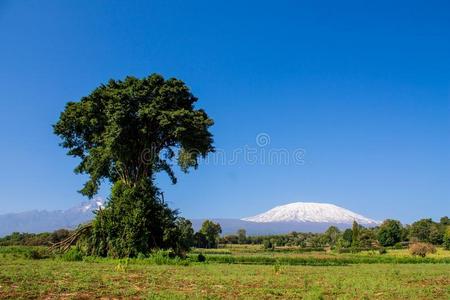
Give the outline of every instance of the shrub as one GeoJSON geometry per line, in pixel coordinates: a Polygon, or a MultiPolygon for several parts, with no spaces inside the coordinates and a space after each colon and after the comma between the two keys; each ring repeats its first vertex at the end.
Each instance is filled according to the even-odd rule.
{"type": "Polygon", "coordinates": [[[81,261],[83,260],[83,256],[82,252],[78,249],[76,248],[72,248],[67,252],[63,254],[61,258],[65,261],[81,261]]]}
{"type": "Polygon", "coordinates": [[[427,243],[422,243],[418,242],[410,245],[409,249],[411,254],[414,256],[426,257],[427,254],[436,252],[436,249],[434,245],[427,243]]]}
{"type": "Polygon", "coordinates": [[[387,252],[386,248],[382,247],[380,247],[378,251],[380,252],[378,253],[382,255],[387,253],[387,252]]]}
{"type": "Polygon", "coordinates": [[[25,257],[29,259],[42,259],[49,258],[50,256],[50,254],[47,249],[43,248],[39,248],[35,249],[30,249],[29,251],[25,252],[25,257]]]}
{"type": "Polygon", "coordinates": [[[399,243],[394,244],[393,249],[401,249],[405,248],[401,242],[397,242],[399,243]]]}
{"type": "Polygon", "coordinates": [[[269,250],[274,250],[274,246],[272,242],[268,239],[266,239],[265,241],[264,239],[263,247],[264,245],[264,249],[269,250]]]}
{"type": "Polygon", "coordinates": [[[206,257],[201,253],[199,255],[198,253],[197,260],[199,262],[204,262],[206,261],[206,257]]]}
{"type": "Polygon", "coordinates": [[[151,258],[155,264],[160,265],[170,264],[171,263],[170,261],[171,259],[169,251],[165,250],[159,250],[152,253],[151,258]]]}

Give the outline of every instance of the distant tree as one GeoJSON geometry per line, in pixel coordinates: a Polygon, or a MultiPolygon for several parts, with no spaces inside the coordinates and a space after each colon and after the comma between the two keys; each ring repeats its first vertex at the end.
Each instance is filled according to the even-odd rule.
{"type": "Polygon", "coordinates": [[[440,224],[445,226],[450,225],[450,221],[449,217],[445,216],[440,219],[440,224]]]}
{"type": "Polygon", "coordinates": [[[352,242],[353,234],[352,229],[349,229],[349,228],[345,230],[342,237],[345,242],[343,246],[347,247],[351,246],[352,242]]]}
{"type": "Polygon", "coordinates": [[[352,247],[359,247],[359,236],[360,228],[359,224],[355,221],[353,221],[352,228],[352,247]]]}
{"type": "Polygon", "coordinates": [[[406,224],[402,229],[402,233],[401,240],[404,241],[409,241],[410,235],[410,227],[412,227],[408,224],[406,224]]]}
{"type": "Polygon", "coordinates": [[[62,140],[61,146],[68,149],[67,155],[79,158],[82,162],[75,168],[75,173],[88,175],[88,180],[80,192],[90,198],[96,194],[102,182],[110,182],[112,186],[111,198],[106,207],[99,212],[92,224],[92,231],[86,239],[90,254],[119,257],[132,256],[147,252],[153,248],[167,248],[174,247],[172,238],[167,239],[176,227],[176,212],[168,208],[154,182],[156,174],[162,171],[167,173],[173,183],[177,183],[171,163],[175,161],[185,173],[191,168],[197,168],[199,159],[213,150],[213,140],[209,128],[213,123],[204,110],[193,108],[197,99],[182,81],[173,78],[167,80],[156,74],[144,78],[126,77],[125,80],[111,80],[106,84],[102,84],[89,95],[81,98],[80,102],[68,102],[53,130],[62,140]]]}
{"type": "Polygon", "coordinates": [[[381,245],[386,246],[392,246],[402,240],[402,231],[403,229],[401,224],[400,221],[388,219],[383,222],[379,228],[377,238],[381,245]]]}
{"type": "Polygon", "coordinates": [[[207,244],[207,248],[217,248],[218,244],[218,240],[222,231],[220,224],[212,222],[213,221],[207,220],[205,221],[204,221],[201,228],[199,232],[205,236],[206,238],[207,244]]]}
{"type": "Polygon", "coordinates": [[[410,239],[415,241],[424,242],[435,244],[441,244],[443,240],[444,233],[442,227],[438,224],[432,221],[432,219],[422,219],[413,223],[410,228],[410,239]]]}
{"type": "Polygon", "coordinates": [[[446,250],[450,250],[450,226],[448,226],[445,228],[445,232],[443,240],[443,246],[446,250]]]}
{"type": "Polygon", "coordinates": [[[237,244],[239,243],[239,239],[237,235],[227,235],[222,238],[221,237],[221,242],[219,243],[228,244],[237,244]]]}
{"type": "Polygon", "coordinates": [[[70,231],[66,229],[60,229],[55,231],[51,234],[51,238],[50,238],[52,243],[56,243],[61,241],[68,237],[71,232],[72,231],[70,231]]]}
{"type": "Polygon", "coordinates": [[[241,244],[245,244],[247,240],[246,235],[246,230],[244,229],[239,229],[237,233],[238,239],[238,243],[241,244]]]}
{"type": "Polygon", "coordinates": [[[377,244],[377,239],[375,231],[371,229],[367,228],[360,228],[359,235],[359,241],[358,243],[359,247],[366,248],[370,248],[374,246],[374,244],[377,244]]]}
{"type": "Polygon", "coordinates": [[[275,246],[273,242],[270,238],[265,238],[267,239],[264,239],[263,243],[264,249],[269,250],[274,250],[275,246]]]}
{"type": "Polygon", "coordinates": [[[171,244],[175,246],[172,247],[177,255],[184,257],[185,255],[190,249],[194,244],[194,232],[191,221],[184,218],[178,218],[175,222],[176,226],[170,231],[166,231],[166,235],[168,234],[165,239],[172,239],[171,244]]]}
{"type": "Polygon", "coordinates": [[[208,241],[206,236],[201,232],[196,232],[194,235],[194,243],[195,247],[200,248],[207,248],[208,246],[208,241]]]}
{"type": "Polygon", "coordinates": [[[324,236],[327,244],[328,244],[333,247],[334,246],[335,246],[340,236],[340,230],[335,226],[331,226],[325,231],[324,236]]]}

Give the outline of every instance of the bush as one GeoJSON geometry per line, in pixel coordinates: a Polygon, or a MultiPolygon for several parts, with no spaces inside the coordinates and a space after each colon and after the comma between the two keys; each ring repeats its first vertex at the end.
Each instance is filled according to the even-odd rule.
{"type": "Polygon", "coordinates": [[[160,265],[171,264],[171,259],[169,251],[165,250],[159,250],[154,252],[153,252],[150,257],[155,264],[160,265]]]}
{"type": "Polygon", "coordinates": [[[275,248],[273,243],[268,239],[265,239],[263,243],[264,249],[269,250],[274,250],[274,248],[275,248]]]}
{"type": "Polygon", "coordinates": [[[198,253],[197,260],[199,262],[204,262],[206,261],[206,257],[201,253],[199,255],[198,253]]]}
{"type": "Polygon", "coordinates": [[[387,251],[384,247],[380,247],[378,251],[380,252],[378,253],[382,255],[387,253],[387,251]]]}
{"type": "Polygon", "coordinates": [[[82,252],[78,249],[76,248],[72,248],[67,252],[63,254],[61,258],[65,261],[81,261],[83,260],[83,256],[82,252]]]}
{"type": "Polygon", "coordinates": [[[422,243],[418,242],[410,245],[409,249],[411,254],[414,256],[426,257],[427,254],[436,252],[436,249],[434,245],[427,243],[422,243]]]}
{"type": "Polygon", "coordinates": [[[50,256],[50,254],[47,249],[43,248],[38,248],[34,249],[30,249],[29,251],[25,252],[25,257],[29,259],[42,259],[49,258],[50,256]]]}
{"type": "Polygon", "coordinates": [[[395,246],[391,247],[394,249],[403,249],[406,247],[400,242],[399,242],[393,245],[395,246]]]}

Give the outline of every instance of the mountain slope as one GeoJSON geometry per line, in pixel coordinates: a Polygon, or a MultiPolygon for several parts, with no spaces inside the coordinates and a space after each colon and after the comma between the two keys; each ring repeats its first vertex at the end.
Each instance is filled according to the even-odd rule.
{"type": "Polygon", "coordinates": [[[99,198],[84,202],[77,206],[67,210],[51,211],[31,211],[19,213],[13,213],[0,215],[0,236],[11,234],[13,232],[22,232],[35,233],[52,231],[63,228],[71,229],[76,227],[80,224],[90,221],[94,216],[93,212],[104,206],[104,201],[99,198]]]}
{"type": "Polygon", "coordinates": [[[348,210],[332,204],[322,203],[300,202],[296,202],[276,207],[264,213],[251,217],[241,219],[245,221],[261,223],[286,222],[300,222],[343,224],[352,224],[354,220],[361,225],[372,226],[379,224],[379,222],[368,218],[348,210]]]}

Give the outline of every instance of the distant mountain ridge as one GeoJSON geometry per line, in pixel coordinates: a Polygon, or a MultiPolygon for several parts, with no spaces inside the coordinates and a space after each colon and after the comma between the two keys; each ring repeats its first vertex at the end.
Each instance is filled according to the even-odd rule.
{"type": "MultiPolygon", "coordinates": [[[[268,211],[254,216],[241,219],[207,218],[222,225],[222,235],[234,234],[240,229],[245,229],[249,235],[285,234],[293,231],[302,232],[323,232],[330,226],[335,226],[341,229],[350,228],[354,220],[363,226],[370,227],[376,226],[381,223],[335,205],[324,203],[297,202],[275,207],[268,211]]],[[[50,211],[32,211],[0,215],[0,237],[15,232],[26,232],[30,233],[49,232],[63,228],[72,229],[83,223],[90,221],[94,216],[94,212],[105,205],[105,200],[97,198],[66,210],[50,211]]],[[[192,219],[194,229],[198,231],[205,219],[192,219]]]]}
{"type": "Polygon", "coordinates": [[[19,213],[12,213],[0,215],[0,236],[8,235],[14,232],[24,232],[31,233],[48,232],[63,228],[70,229],[76,228],[80,224],[90,221],[94,217],[94,212],[100,208],[104,207],[104,200],[100,198],[98,198],[84,202],[79,205],[66,210],[49,211],[43,210],[42,211],[36,210],[19,213]]]}

